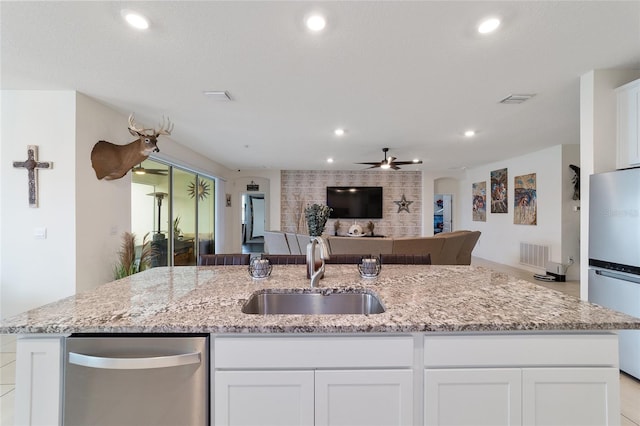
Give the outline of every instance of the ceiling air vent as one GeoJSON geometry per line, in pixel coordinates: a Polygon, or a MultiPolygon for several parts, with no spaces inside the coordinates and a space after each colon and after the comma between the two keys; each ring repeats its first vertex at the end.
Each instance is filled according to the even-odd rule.
{"type": "Polygon", "coordinates": [[[535,94],[512,94],[499,101],[499,103],[506,104],[519,104],[524,102],[535,96],[535,94]]]}
{"type": "Polygon", "coordinates": [[[209,90],[203,92],[205,96],[218,101],[230,101],[231,97],[228,91],[215,91],[209,90]]]}

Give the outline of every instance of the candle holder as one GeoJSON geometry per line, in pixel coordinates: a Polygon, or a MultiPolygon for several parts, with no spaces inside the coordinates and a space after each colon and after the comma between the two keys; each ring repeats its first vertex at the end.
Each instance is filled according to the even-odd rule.
{"type": "Polygon", "coordinates": [[[255,257],[251,260],[249,265],[248,270],[251,276],[256,279],[266,278],[269,277],[272,271],[272,266],[269,260],[264,258],[261,256],[259,257],[255,257]]]}
{"type": "Polygon", "coordinates": [[[380,259],[374,256],[361,258],[361,261],[358,265],[358,269],[361,277],[366,278],[374,278],[380,275],[381,270],[381,266],[380,259]]]}

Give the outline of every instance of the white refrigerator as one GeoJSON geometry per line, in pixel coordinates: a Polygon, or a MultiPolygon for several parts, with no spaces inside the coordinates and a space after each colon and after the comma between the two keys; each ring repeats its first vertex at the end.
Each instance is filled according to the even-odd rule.
{"type": "MultiPolygon", "coordinates": [[[[640,318],[640,167],[598,174],[590,175],[589,222],[589,266],[588,285],[589,301],[640,318]]],[[[640,330],[621,330],[619,336],[620,369],[640,380],[640,330]]]]}

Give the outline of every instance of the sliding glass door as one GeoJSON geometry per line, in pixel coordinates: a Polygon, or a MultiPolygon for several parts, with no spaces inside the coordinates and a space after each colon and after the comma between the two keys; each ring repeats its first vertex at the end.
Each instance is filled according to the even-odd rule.
{"type": "Polygon", "coordinates": [[[177,266],[196,265],[199,253],[214,253],[214,244],[215,180],[168,164],[146,159],[134,172],[132,183],[132,230],[138,237],[138,243],[142,245],[142,236],[148,235],[153,253],[151,266],[177,266]]]}
{"type": "Polygon", "coordinates": [[[198,182],[197,211],[198,225],[198,254],[213,254],[215,250],[214,228],[215,224],[215,205],[214,201],[215,183],[213,179],[202,176],[197,176],[198,182]]]}

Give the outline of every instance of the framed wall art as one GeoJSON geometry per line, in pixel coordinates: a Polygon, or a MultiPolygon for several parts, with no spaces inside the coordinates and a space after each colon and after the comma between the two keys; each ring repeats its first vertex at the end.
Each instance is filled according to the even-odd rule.
{"type": "Polygon", "coordinates": [[[514,177],[514,224],[533,225],[537,225],[537,192],[536,188],[537,184],[536,174],[534,173],[514,177]]]}
{"type": "Polygon", "coordinates": [[[486,222],[486,181],[471,184],[472,186],[472,221],[481,221],[486,222]]]}
{"type": "Polygon", "coordinates": [[[508,175],[507,168],[496,170],[490,172],[491,186],[491,213],[508,213],[508,175]]]}

